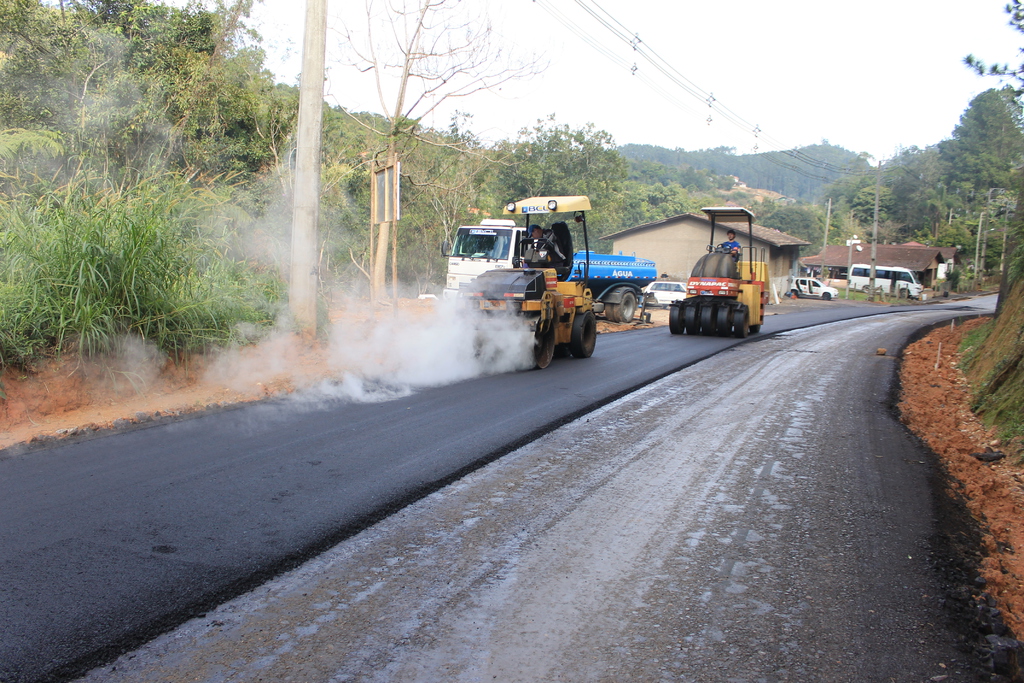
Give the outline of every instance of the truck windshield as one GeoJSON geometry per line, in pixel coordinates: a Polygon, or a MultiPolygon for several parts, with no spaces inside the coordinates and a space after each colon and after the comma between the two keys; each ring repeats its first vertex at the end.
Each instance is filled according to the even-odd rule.
{"type": "Polygon", "coordinates": [[[492,260],[502,260],[509,258],[509,249],[512,239],[511,230],[506,229],[482,228],[460,228],[457,234],[451,255],[454,257],[487,259],[492,260]]]}

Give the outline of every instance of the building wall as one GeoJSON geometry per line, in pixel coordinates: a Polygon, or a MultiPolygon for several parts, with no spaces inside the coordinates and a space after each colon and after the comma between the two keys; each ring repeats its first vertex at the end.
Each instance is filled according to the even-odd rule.
{"type": "MultiPolygon", "coordinates": [[[[613,240],[611,250],[613,254],[621,253],[651,259],[657,263],[659,274],[667,275],[670,280],[686,280],[698,258],[706,253],[709,231],[683,222],[679,222],[661,227],[635,232],[613,240]]],[[[724,232],[720,237],[725,238],[724,232]]]]}
{"type": "MultiPolygon", "coordinates": [[[[706,253],[710,235],[710,227],[702,221],[685,219],[680,221],[635,232],[615,238],[612,242],[611,253],[632,255],[653,260],[657,264],[659,275],[667,275],[667,279],[686,281],[698,259],[706,253]]],[[[798,251],[798,247],[780,247],[771,245],[754,237],[754,246],[758,258],[763,247],[768,263],[769,277],[780,295],[787,291],[798,251]]],[[[714,240],[716,244],[725,241],[727,228],[717,225],[714,240]]],[[[737,240],[746,247],[749,239],[745,231],[737,228],[737,240]]]]}

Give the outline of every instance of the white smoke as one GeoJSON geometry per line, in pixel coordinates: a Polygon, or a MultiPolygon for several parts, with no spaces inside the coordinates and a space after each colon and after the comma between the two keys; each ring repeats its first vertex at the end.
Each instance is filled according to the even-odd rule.
{"type": "Polygon", "coordinates": [[[103,385],[119,394],[144,394],[156,384],[162,368],[167,361],[167,356],[152,343],[137,336],[125,335],[116,340],[112,352],[99,358],[98,367],[104,375],[103,385]]]}
{"type": "Polygon", "coordinates": [[[419,388],[445,385],[474,377],[532,368],[533,336],[521,317],[509,316],[481,317],[449,300],[440,300],[427,310],[398,310],[362,324],[347,323],[343,320],[333,326],[330,333],[329,361],[334,379],[321,384],[314,393],[324,396],[357,401],[387,400],[408,394],[419,388]]]}
{"type": "Polygon", "coordinates": [[[242,393],[269,395],[283,390],[294,391],[292,401],[317,404],[325,399],[375,403],[405,396],[421,388],[445,385],[475,377],[528,369],[533,366],[533,335],[521,317],[500,315],[487,318],[450,300],[434,300],[412,308],[383,311],[349,302],[329,329],[327,343],[312,348],[291,332],[280,328],[258,344],[238,347],[221,352],[207,367],[203,380],[242,393]]]}

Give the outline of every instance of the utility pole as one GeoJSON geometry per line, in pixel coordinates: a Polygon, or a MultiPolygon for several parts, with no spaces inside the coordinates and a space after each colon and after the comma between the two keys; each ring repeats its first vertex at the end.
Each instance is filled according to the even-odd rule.
{"type": "MultiPolygon", "coordinates": [[[[978,283],[981,277],[985,261],[987,248],[987,233],[983,245],[982,243],[980,258],[976,246],[975,265],[975,289],[979,289],[978,283]]],[[[993,192],[997,191],[1001,193],[1006,192],[1006,188],[989,188],[987,195],[986,211],[990,219],[993,215],[991,205],[993,192]]],[[[982,225],[979,219],[978,243],[981,239],[982,225]]],[[[983,212],[981,217],[985,217],[985,212],[983,212]]],[[[1004,242],[1004,250],[1005,248],[1005,240],[1004,242]]],[[[1002,271],[1002,263],[1001,265],[1001,273],[1002,271]]]]}
{"type": "Polygon", "coordinates": [[[869,280],[870,284],[870,291],[868,300],[873,302],[875,297],[876,279],[877,251],[877,240],[879,213],[880,195],[880,179],[881,161],[879,161],[876,171],[875,198],[871,252],[869,280]]]}
{"type": "Polygon", "coordinates": [[[296,325],[304,336],[311,337],[316,335],[318,274],[317,246],[320,193],[321,141],[326,33],[326,0],[306,0],[306,10],[302,68],[301,75],[293,195],[293,213],[289,294],[290,308],[296,325]]]}
{"type": "Polygon", "coordinates": [[[831,205],[831,198],[828,198],[827,213],[822,254],[822,261],[820,277],[824,279],[824,276],[826,264],[825,252],[828,244],[828,235],[830,223],[831,205]]]}
{"type": "Polygon", "coordinates": [[[976,248],[974,262],[974,279],[973,290],[979,290],[980,268],[980,259],[981,237],[985,215],[984,211],[980,213],[976,242],[976,248]]]}
{"type": "Polygon", "coordinates": [[[986,227],[985,233],[982,240],[981,254],[980,261],[982,268],[982,275],[984,275],[985,266],[987,257],[987,251],[988,233],[992,231],[992,228],[986,227]]]}
{"type": "Polygon", "coordinates": [[[1000,261],[1000,272],[1004,279],[1006,275],[1005,271],[1006,259],[1007,240],[1008,234],[1008,227],[1005,222],[1005,218],[1004,218],[1002,246],[1000,261]]]}

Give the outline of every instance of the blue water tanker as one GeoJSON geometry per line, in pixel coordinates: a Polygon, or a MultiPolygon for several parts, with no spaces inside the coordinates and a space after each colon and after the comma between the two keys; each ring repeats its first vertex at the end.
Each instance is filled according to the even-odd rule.
{"type": "MultiPolygon", "coordinates": [[[[613,322],[631,322],[643,296],[642,288],[657,279],[658,273],[655,261],[634,256],[601,254],[589,251],[589,270],[585,282],[594,295],[594,313],[603,313],[604,317],[613,322]]],[[[572,271],[567,281],[583,281],[588,252],[579,251],[574,254],[572,271]]]]}

